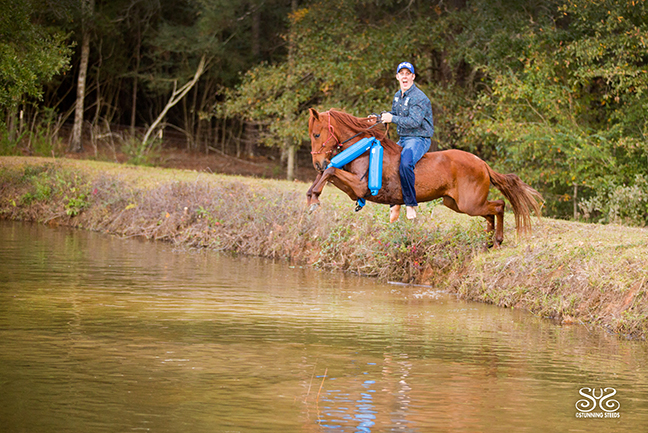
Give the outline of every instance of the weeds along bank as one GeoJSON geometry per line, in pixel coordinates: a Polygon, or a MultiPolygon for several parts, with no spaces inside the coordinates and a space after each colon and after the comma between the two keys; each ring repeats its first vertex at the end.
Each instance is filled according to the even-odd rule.
{"type": "Polygon", "coordinates": [[[310,264],[323,269],[349,271],[386,280],[441,283],[443,276],[463,265],[485,241],[480,222],[466,220],[459,224],[441,221],[431,224],[388,224],[387,207],[369,205],[360,213],[353,212],[355,204],[332,186],[323,193],[323,206],[313,214],[308,214],[305,202],[307,184],[201,173],[84,161],[31,158],[1,158],[0,181],[3,185],[1,208],[3,218],[71,226],[127,236],[139,236],[154,240],[163,240],[182,246],[255,255],[310,264]]]}
{"type": "Polygon", "coordinates": [[[504,247],[497,251],[485,251],[484,219],[459,215],[435,203],[422,204],[417,221],[388,224],[388,207],[369,204],[359,213],[353,212],[354,203],[332,186],[324,190],[321,208],[313,214],[306,213],[305,196],[306,184],[84,161],[37,158],[1,157],[0,162],[0,214],[2,218],[76,227],[126,236],[136,236],[165,241],[189,248],[202,248],[290,260],[327,270],[352,272],[385,280],[428,284],[457,293],[463,298],[530,310],[539,315],[559,319],[566,323],[596,324],[617,332],[644,338],[648,325],[648,233],[645,229],[572,223],[545,219],[528,238],[516,239],[512,214],[506,217],[504,247]]]}

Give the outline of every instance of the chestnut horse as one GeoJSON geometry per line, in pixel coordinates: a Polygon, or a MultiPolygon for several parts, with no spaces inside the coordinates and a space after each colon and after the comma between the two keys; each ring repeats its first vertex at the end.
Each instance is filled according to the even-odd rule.
{"type": "MultiPolygon", "coordinates": [[[[308,204],[311,212],[319,206],[319,197],[325,185],[330,182],[344,192],[353,200],[361,198],[377,203],[395,205],[403,204],[399,173],[401,147],[386,137],[385,126],[372,127],[376,122],[376,118],[359,118],[337,111],[318,112],[310,108],[309,135],[311,140],[313,165],[319,173],[307,193],[308,204]],[[374,197],[369,191],[367,181],[369,162],[369,151],[348,164],[343,169],[332,167],[327,168],[332,157],[362,138],[375,136],[384,146],[382,188],[374,197]]],[[[443,197],[443,204],[454,211],[472,216],[482,216],[487,220],[487,232],[494,232],[493,246],[498,247],[503,240],[503,225],[505,205],[504,200],[487,200],[491,184],[497,188],[512,205],[518,232],[525,232],[529,230],[532,211],[540,218],[542,196],[537,191],[525,183],[515,174],[501,174],[496,172],[477,156],[461,150],[446,150],[426,153],[415,167],[415,185],[417,202],[424,202],[443,197]]]]}

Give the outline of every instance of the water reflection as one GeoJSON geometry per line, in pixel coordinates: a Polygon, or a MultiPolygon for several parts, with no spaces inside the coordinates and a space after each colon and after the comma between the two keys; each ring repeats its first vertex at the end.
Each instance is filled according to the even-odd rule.
{"type": "Polygon", "coordinates": [[[261,260],[172,251],[169,246],[88,233],[0,222],[0,423],[10,431],[144,431],[167,432],[269,431],[348,432],[418,431],[490,432],[508,428],[524,431],[645,431],[648,426],[648,392],[646,343],[624,341],[583,327],[561,328],[518,311],[460,302],[429,288],[385,285],[366,279],[320,273],[261,260]],[[616,388],[620,419],[587,420],[574,417],[582,386],[616,388]]]}

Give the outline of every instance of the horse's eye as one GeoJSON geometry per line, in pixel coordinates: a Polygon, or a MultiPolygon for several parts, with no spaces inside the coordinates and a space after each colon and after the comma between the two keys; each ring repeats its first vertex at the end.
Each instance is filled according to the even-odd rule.
{"type": "Polygon", "coordinates": [[[319,138],[320,136],[320,134],[319,133],[315,133],[313,134],[314,138],[319,138]]]}

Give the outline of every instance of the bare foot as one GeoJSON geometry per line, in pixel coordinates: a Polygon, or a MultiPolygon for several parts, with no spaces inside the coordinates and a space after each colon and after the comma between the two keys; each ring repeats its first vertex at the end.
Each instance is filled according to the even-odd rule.
{"type": "Polygon", "coordinates": [[[395,205],[390,207],[390,223],[392,223],[398,220],[400,214],[400,210],[401,206],[399,205],[395,205]]]}

